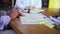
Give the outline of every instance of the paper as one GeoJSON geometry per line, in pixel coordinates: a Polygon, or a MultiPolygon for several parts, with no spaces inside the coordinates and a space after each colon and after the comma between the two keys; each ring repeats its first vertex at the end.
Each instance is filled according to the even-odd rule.
{"type": "Polygon", "coordinates": [[[44,24],[49,21],[46,20],[44,20],[40,22],[37,23],[40,24],[44,24]]]}
{"type": "Polygon", "coordinates": [[[55,25],[52,25],[55,23],[53,22],[48,18],[44,15],[40,13],[35,13],[37,14],[31,13],[25,13],[24,12],[25,16],[21,16],[20,18],[21,20],[21,24],[45,24],[43,25],[47,26],[52,29],[55,25]]]}
{"type": "Polygon", "coordinates": [[[25,16],[21,16],[20,18],[21,20],[21,24],[37,24],[39,22],[43,21],[45,16],[42,14],[41,13],[37,14],[35,14],[25,13],[24,12],[25,16]]]}

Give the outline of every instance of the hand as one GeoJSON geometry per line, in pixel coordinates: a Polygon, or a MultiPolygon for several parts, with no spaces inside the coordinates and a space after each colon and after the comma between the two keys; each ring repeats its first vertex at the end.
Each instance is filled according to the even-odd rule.
{"type": "Polygon", "coordinates": [[[32,9],[36,9],[37,8],[33,6],[29,6],[29,9],[34,10],[32,9]]]}
{"type": "Polygon", "coordinates": [[[29,9],[29,6],[28,6],[23,9],[27,10],[29,9]]]}
{"type": "Polygon", "coordinates": [[[19,12],[19,16],[26,16],[21,12],[19,12]]]}
{"type": "Polygon", "coordinates": [[[19,8],[17,7],[15,8],[13,8],[10,13],[10,16],[11,20],[15,19],[17,17],[21,16],[25,16],[23,13],[19,12],[19,8]]]}
{"type": "Polygon", "coordinates": [[[13,8],[10,13],[10,16],[11,20],[15,19],[18,15],[19,14],[18,10],[19,12],[18,8],[13,8]]]}
{"type": "Polygon", "coordinates": [[[29,6],[24,8],[27,10],[30,9],[32,10],[36,8],[37,7],[31,6],[29,6]]]}

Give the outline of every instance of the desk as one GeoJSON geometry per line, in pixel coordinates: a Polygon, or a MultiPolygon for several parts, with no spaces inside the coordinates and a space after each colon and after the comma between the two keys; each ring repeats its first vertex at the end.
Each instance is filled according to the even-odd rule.
{"type": "MultiPolygon", "coordinates": [[[[16,19],[10,22],[11,27],[18,33],[16,34],[60,34],[60,31],[57,30],[53,28],[53,29],[48,28],[47,26],[34,24],[27,24],[29,25],[25,24],[26,25],[22,24],[24,25],[21,24],[19,19],[17,17],[16,19]]],[[[45,15],[50,16],[48,15],[47,14],[43,12],[45,15]]],[[[49,13],[48,12],[48,14],[49,14],[49,13]]]]}

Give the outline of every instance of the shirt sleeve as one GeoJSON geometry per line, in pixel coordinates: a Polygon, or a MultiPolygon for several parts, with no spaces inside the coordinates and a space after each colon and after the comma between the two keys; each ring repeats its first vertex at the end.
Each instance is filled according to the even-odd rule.
{"type": "Polygon", "coordinates": [[[23,4],[23,0],[16,0],[16,5],[14,6],[16,6],[23,9],[25,8],[25,5],[23,4]]]}
{"type": "Polygon", "coordinates": [[[42,0],[39,0],[35,6],[37,8],[42,8],[42,0]]]}
{"type": "Polygon", "coordinates": [[[1,16],[0,19],[0,30],[3,30],[4,28],[4,26],[8,25],[10,21],[10,17],[8,16],[1,16]]]}
{"type": "Polygon", "coordinates": [[[0,16],[0,30],[3,30],[4,24],[3,20],[0,16]]]}
{"type": "Polygon", "coordinates": [[[5,24],[3,25],[8,25],[10,21],[10,17],[8,15],[6,16],[2,16],[2,18],[5,24]]]}

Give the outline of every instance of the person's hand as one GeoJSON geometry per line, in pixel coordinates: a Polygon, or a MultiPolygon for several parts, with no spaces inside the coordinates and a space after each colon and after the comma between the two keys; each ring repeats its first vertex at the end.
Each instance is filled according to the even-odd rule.
{"type": "Polygon", "coordinates": [[[11,20],[15,19],[17,17],[22,16],[26,16],[21,12],[19,12],[19,8],[17,7],[15,8],[13,8],[10,13],[10,16],[11,20]]]}
{"type": "Polygon", "coordinates": [[[28,6],[23,9],[27,10],[29,9],[29,6],[28,6]]]}
{"type": "Polygon", "coordinates": [[[26,16],[21,12],[19,12],[19,16],[26,16]]]}
{"type": "Polygon", "coordinates": [[[32,6],[29,6],[25,7],[26,10],[31,9],[32,10],[36,8],[37,7],[32,6]]]}
{"type": "Polygon", "coordinates": [[[29,6],[29,9],[34,10],[32,9],[36,9],[37,8],[33,6],[29,6]]]}
{"type": "Polygon", "coordinates": [[[18,10],[19,12],[18,8],[13,8],[10,13],[10,16],[11,20],[15,19],[18,15],[19,14],[18,10]]]}

